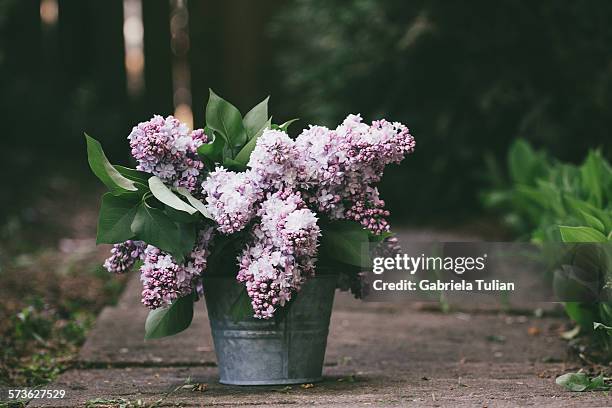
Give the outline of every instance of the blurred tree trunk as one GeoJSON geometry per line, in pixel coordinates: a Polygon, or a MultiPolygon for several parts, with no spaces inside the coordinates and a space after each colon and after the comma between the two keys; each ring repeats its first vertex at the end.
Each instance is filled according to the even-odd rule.
{"type": "Polygon", "coordinates": [[[65,122],[71,137],[82,139],[82,130],[90,130],[99,139],[116,142],[107,144],[107,152],[127,157],[125,137],[129,132],[129,123],[133,120],[127,100],[123,30],[123,2],[119,0],[93,1],[59,0],[59,26],[60,60],[62,86],[65,97],[62,101],[62,110],[72,116],[65,122]]]}
{"type": "MultiPolygon", "coordinates": [[[[41,107],[40,100],[34,97],[40,83],[41,73],[44,69],[42,62],[39,1],[12,1],[2,5],[1,12],[6,13],[1,20],[2,36],[0,40],[0,85],[3,93],[0,97],[0,103],[3,113],[9,120],[9,129],[3,129],[10,134],[21,131],[24,124],[15,119],[22,117],[24,112],[28,115],[34,116],[38,113],[37,109],[41,107]]],[[[15,161],[27,166],[28,157],[13,153],[5,158],[10,162],[15,161]]],[[[23,139],[3,136],[2,140],[5,145],[23,146],[23,139]]],[[[36,121],[27,125],[32,126],[31,131],[36,133],[42,129],[42,121],[36,121]]]]}
{"type": "Polygon", "coordinates": [[[208,96],[208,88],[213,88],[218,94],[234,103],[243,112],[265,97],[269,93],[270,69],[270,49],[265,30],[267,21],[282,1],[278,0],[269,1],[227,0],[222,2],[211,0],[189,1],[191,49],[190,54],[194,119],[195,123],[201,125],[204,121],[204,106],[208,96]]]}
{"type": "Polygon", "coordinates": [[[119,0],[107,0],[86,2],[90,5],[94,26],[92,46],[94,53],[92,58],[94,79],[100,86],[98,90],[101,94],[104,102],[118,106],[125,107],[127,100],[127,94],[125,64],[125,55],[123,31],[123,2],[119,0]]]}
{"type": "Polygon", "coordinates": [[[145,70],[145,94],[144,111],[142,121],[157,113],[164,115],[172,113],[173,107],[172,64],[172,57],[170,37],[170,8],[168,0],[156,1],[145,1],[143,3],[145,70]]]}

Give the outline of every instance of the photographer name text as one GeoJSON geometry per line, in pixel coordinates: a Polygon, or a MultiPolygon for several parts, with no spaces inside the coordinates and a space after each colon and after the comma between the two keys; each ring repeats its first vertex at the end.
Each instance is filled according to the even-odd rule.
{"type": "Polygon", "coordinates": [[[461,280],[456,281],[452,280],[448,281],[434,280],[422,280],[417,282],[408,280],[402,280],[394,282],[386,282],[380,279],[372,282],[372,288],[377,291],[475,291],[493,292],[500,291],[515,291],[515,282],[503,282],[495,279],[487,281],[487,280],[478,279],[473,281],[461,280]]]}

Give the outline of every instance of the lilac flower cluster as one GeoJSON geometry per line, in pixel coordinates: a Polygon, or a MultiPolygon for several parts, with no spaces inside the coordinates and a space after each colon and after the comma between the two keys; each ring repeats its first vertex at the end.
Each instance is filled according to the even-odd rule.
{"type": "Polygon", "coordinates": [[[251,219],[255,216],[256,210],[255,204],[261,197],[261,192],[250,173],[239,173],[228,171],[219,166],[215,171],[210,173],[208,177],[202,184],[203,191],[206,197],[207,209],[213,218],[218,223],[217,229],[224,234],[230,234],[242,230],[251,219]]]}
{"type": "Polygon", "coordinates": [[[184,187],[195,193],[201,181],[200,173],[204,166],[197,156],[197,148],[209,140],[201,128],[190,132],[186,124],[182,123],[171,115],[166,118],[156,115],[150,120],[136,125],[128,137],[132,155],[138,162],[137,169],[157,176],[169,185],[184,187]]]}
{"type": "Polygon", "coordinates": [[[296,184],[297,171],[295,164],[299,158],[299,153],[296,148],[293,140],[284,132],[277,130],[266,130],[260,137],[257,142],[256,147],[251,154],[248,164],[250,169],[249,176],[260,189],[270,191],[278,190],[285,187],[292,187],[296,184]]]}
{"type": "Polygon", "coordinates": [[[207,266],[207,258],[210,253],[210,243],[212,236],[212,228],[208,228],[199,232],[197,243],[183,264],[177,264],[172,256],[149,244],[144,251],[144,263],[140,269],[143,286],[142,297],[142,303],[150,309],[154,309],[168,305],[177,299],[192,292],[197,279],[207,266]]]}
{"type": "Polygon", "coordinates": [[[292,291],[298,291],[305,279],[313,275],[320,232],[315,214],[308,208],[299,193],[288,190],[281,190],[269,195],[261,205],[258,215],[262,221],[252,229],[253,241],[243,252],[239,258],[238,280],[245,283],[254,311],[254,317],[266,319],[272,317],[277,307],[282,306],[291,299],[292,291]]]}
{"type": "Polygon", "coordinates": [[[142,259],[146,245],[144,242],[128,240],[122,243],[114,244],[111,250],[111,256],[105,260],[103,267],[112,273],[121,274],[130,270],[139,259],[142,259]]]}
{"type": "Polygon", "coordinates": [[[414,150],[415,144],[414,140],[405,126],[397,122],[392,123],[385,120],[374,121],[370,126],[364,123],[359,115],[350,115],[335,130],[314,126],[304,131],[296,140],[300,161],[297,165],[303,169],[299,174],[299,181],[307,188],[305,193],[309,202],[315,205],[317,210],[327,214],[333,219],[349,219],[359,222],[366,228],[377,234],[390,230],[386,218],[390,214],[384,208],[384,201],[380,199],[378,191],[373,185],[381,179],[385,165],[392,163],[397,163],[414,150]]]}

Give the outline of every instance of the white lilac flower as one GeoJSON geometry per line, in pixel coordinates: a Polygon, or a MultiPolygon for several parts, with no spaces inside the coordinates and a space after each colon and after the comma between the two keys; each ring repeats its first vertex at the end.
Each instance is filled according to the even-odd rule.
{"type": "Polygon", "coordinates": [[[278,307],[283,306],[291,299],[293,293],[299,290],[303,282],[314,273],[318,241],[320,233],[315,214],[307,208],[299,193],[283,190],[268,196],[262,204],[259,214],[261,222],[254,226],[252,233],[253,242],[245,249],[239,258],[239,267],[238,280],[245,283],[254,311],[254,317],[266,319],[271,318],[278,307]]]}
{"type": "Polygon", "coordinates": [[[136,262],[142,258],[146,244],[141,241],[135,241],[129,240],[122,243],[114,244],[111,250],[111,256],[105,260],[103,266],[110,272],[120,274],[129,271],[136,262]]]}
{"type": "Polygon", "coordinates": [[[140,269],[143,286],[142,297],[142,303],[150,309],[154,309],[168,305],[183,296],[187,295],[193,291],[199,278],[207,266],[207,258],[210,253],[210,244],[212,237],[212,228],[207,228],[199,232],[195,247],[182,264],[177,264],[172,256],[151,245],[147,246],[144,252],[143,264],[140,269]]]}
{"type": "Polygon", "coordinates": [[[321,126],[311,126],[300,134],[296,140],[296,147],[299,152],[299,158],[298,165],[300,169],[298,177],[301,186],[304,190],[304,194],[308,202],[313,205],[318,211],[329,214],[334,218],[342,217],[341,189],[349,163],[349,158],[346,154],[349,150],[344,141],[333,131],[321,126]]]}
{"type": "Polygon", "coordinates": [[[157,176],[169,185],[185,187],[194,193],[198,186],[200,173],[204,166],[197,156],[197,148],[208,140],[201,128],[190,132],[186,124],[171,116],[164,118],[156,114],[151,120],[136,125],[128,137],[132,155],[138,162],[137,169],[157,176]]]}
{"type": "Polygon", "coordinates": [[[277,130],[273,130],[267,129],[258,139],[256,145],[249,159],[248,166],[251,170],[253,180],[259,185],[261,189],[270,190],[274,189],[278,190],[285,186],[290,187],[295,185],[297,170],[295,166],[298,159],[298,153],[295,147],[295,142],[284,132],[277,130]]]}
{"type": "Polygon", "coordinates": [[[232,171],[228,171],[220,166],[215,171],[209,174],[208,178],[202,183],[202,188],[206,198],[206,207],[218,225],[216,229],[226,234],[230,234],[242,230],[254,216],[256,212],[256,204],[261,196],[260,190],[252,180],[249,172],[237,173],[232,171]]]}

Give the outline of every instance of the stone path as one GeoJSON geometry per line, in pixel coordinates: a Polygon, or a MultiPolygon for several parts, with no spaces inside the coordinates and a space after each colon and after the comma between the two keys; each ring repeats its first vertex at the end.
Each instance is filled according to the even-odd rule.
{"type": "MultiPolygon", "coordinates": [[[[143,325],[147,312],[139,303],[140,284],[135,274],[118,305],[103,310],[79,356],[80,367],[67,372],[47,388],[65,388],[68,397],[61,400],[34,400],[28,406],[68,407],[81,406],[147,406],[275,406],[344,406],[511,407],[520,406],[591,407],[612,406],[612,398],[603,393],[570,393],[553,384],[555,376],[576,367],[566,360],[566,345],[558,337],[565,320],[555,317],[538,317],[490,312],[453,312],[446,314],[428,310],[421,305],[365,303],[355,300],[343,293],[337,294],[333,312],[324,370],[325,380],[312,386],[236,387],[217,384],[216,362],[206,314],[202,302],[198,304],[193,324],[188,330],[172,338],[144,342],[143,325]]],[[[433,238],[425,232],[410,235],[424,242],[433,238]]],[[[438,234],[435,238],[450,239],[438,234]]]]}

